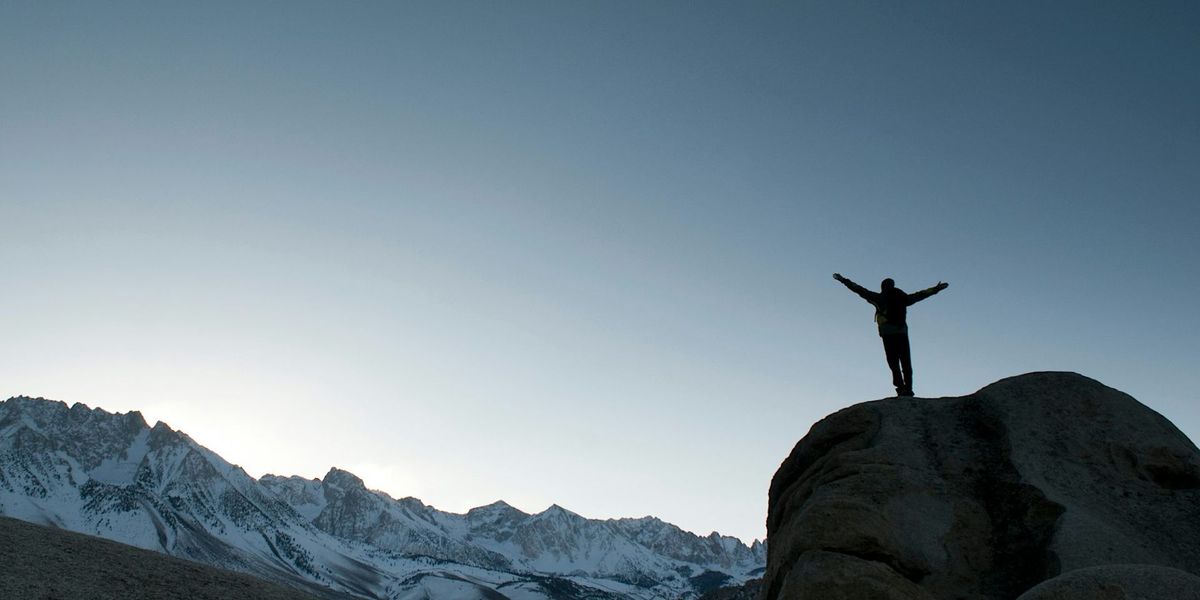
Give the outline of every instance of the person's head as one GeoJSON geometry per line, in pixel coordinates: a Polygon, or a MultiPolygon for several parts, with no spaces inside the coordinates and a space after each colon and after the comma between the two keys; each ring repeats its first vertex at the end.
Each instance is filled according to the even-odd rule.
{"type": "Polygon", "coordinates": [[[893,279],[889,278],[885,278],[881,283],[881,291],[885,292],[889,291],[895,288],[895,284],[893,279]]]}

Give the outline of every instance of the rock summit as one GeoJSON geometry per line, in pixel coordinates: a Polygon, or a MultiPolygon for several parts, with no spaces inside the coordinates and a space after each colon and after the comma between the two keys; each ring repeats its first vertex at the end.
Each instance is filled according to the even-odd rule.
{"type": "Polygon", "coordinates": [[[967,396],[935,399],[895,398],[857,404],[833,414],[814,425],[777,470],[770,487],[768,519],[768,563],[763,583],[763,600],[915,599],[1046,600],[1077,598],[1200,598],[1200,450],[1168,420],[1126,394],[1075,373],[1042,372],[1004,379],[967,396]]]}

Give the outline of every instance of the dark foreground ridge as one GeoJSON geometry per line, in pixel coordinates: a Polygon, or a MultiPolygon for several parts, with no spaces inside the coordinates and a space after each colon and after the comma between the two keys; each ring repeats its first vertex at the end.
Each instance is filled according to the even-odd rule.
{"type": "Polygon", "coordinates": [[[770,486],[768,521],[768,566],[763,582],[764,600],[915,599],[1060,600],[1091,598],[1200,599],[1200,450],[1168,420],[1124,393],[1074,373],[1032,373],[996,382],[967,397],[935,399],[891,399],[864,403],[841,410],[814,425],[779,468],[770,486]]]}
{"type": "Polygon", "coordinates": [[[238,598],[268,600],[317,600],[314,596],[247,575],[220,569],[103,539],[0,516],[0,598],[7,600],[143,600],[226,600],[238,598]]]}

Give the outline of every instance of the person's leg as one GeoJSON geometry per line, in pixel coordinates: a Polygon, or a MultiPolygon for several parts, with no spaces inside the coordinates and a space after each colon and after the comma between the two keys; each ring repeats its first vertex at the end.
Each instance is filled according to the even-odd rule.
{"type": "Polygon", "coordinates": [[[913,395],[913,373],[909,340],[907,334],[903,334],[895,337],[900,338],[896,342],[898,358],[903,376],[903,386],[902,395],[913,395]]]}
{"type": "Polygon", "coordinates": [[[897,394],[903,393],[905,389],[900,363],[901,357],[901,350],[898,338],[904,337],[903,347],[907,349],[907,341],[906,336],[892,335],[883,335],[881,338],[884,346],[887,363],[892,374],[893,384],[896,388],[897,394]]]}

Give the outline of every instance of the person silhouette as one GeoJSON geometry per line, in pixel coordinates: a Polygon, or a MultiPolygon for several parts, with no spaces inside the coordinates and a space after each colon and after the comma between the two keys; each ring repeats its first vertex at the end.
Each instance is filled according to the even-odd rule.
{"type": "Polygon", "coordinates": [[[941,282],[931,288],[908,294],[896,287],[892,278],[886,278],[881,283],[881,292],[874,292],[866,289],[838,273],[834,273],[833,278],[870,303],[875,307],[875,319],[884,348],[886,358],[898,396],[913,396],[912,369],[906,317],[907,307],[933,295],[947,288],[949,284],[941,282]]]}

